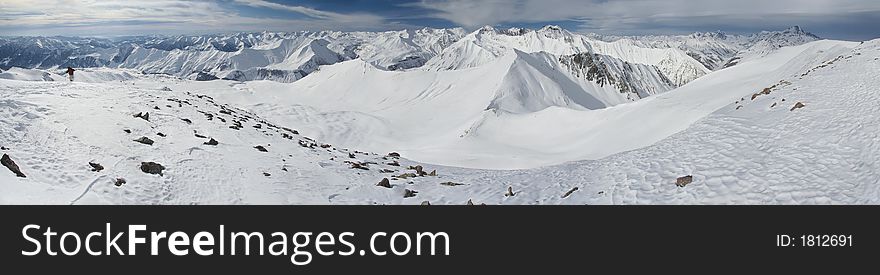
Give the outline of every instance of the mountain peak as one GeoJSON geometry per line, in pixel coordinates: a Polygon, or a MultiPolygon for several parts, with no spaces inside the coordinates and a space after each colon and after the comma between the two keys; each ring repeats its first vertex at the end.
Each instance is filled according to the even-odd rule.
{"type": "Polygon", "coordinates": [[[546,32],[549,31],[558,32],[563,30],[563,28],[557,25],[547,25],[543,27],[539,30],[542,31],[546,32]]]}

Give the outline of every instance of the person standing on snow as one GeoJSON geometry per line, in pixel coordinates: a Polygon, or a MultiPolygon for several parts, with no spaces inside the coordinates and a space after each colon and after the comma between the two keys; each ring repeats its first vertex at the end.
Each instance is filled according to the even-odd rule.
{"type": "Polygon", "coordinates": [[[74,72],[75,70],[70,67],[67,67],[67,69],[66,73],[68,74],[70,82],[74,80],[74,72]]]}

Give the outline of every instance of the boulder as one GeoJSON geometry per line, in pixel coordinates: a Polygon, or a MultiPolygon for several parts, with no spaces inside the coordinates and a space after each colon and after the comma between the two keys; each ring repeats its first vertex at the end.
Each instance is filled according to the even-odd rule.
{"type": "Polygon", "coordinates": [[[388,188],[392,188],[392,186],[390,184],[390,180],[389,182],[388,178],[384,178],[376,185],[378,186],[388,188]]]}
{"type": "Polygon", "coordinates": [[[126,180],[125,179],[120,177],[121,178],[116,178],[114,181],[114,185],[118,187],[119,187],[125,184],[126,182],[126,180]]]}
{"type": "Polygon", "coordinates": [[[219,142],[212,138],[208,141],[203,143],[204,145],[208,145],[215,146],[219,144],[219,142]]]}
{"type": "Polygon", "coordinates": [[[95,172],[99,172],[103,170],[104,168],[101,164],[92,162],[87,163],[92,167],[92,169],[91,171],[95,172]]]}
{"type": "Polygon", "coordinates": [[[268,152],[268,150],[264,147],[260,145],[259,145],[252,147],[261,152],[268,152]]]}
{"type": "Polygon", "coordinates": [[[407,189],[405,189],[404,195],[404,199],[405,198],[415,197],[417,195],[418,191],[407,189]]]}
{"type": "Polygon", "coordinates": [[[676,186],[680,187],[684,187],[689,184],[692,183],[693,179],[693,177],[692,175],[688,175],[686,176],[678,177],[676,181],[676,186]]]}
{"type": "Polygon", "coordinates": [[[506,197],[511,197],[516,195],[516,193],[512,191],[512,187],[508,187],[507,192],[503,195],[506,197]]]}
{"type": "Polygon", "coordinates": [[[792,111],[793,111],[797,109],[805,107],[805,103],[804,105],[802,102],[798,102],[789,110],[792,111]]]}
{"type": "Polygon", "coordinates": [[[149,145],[151,145],[155,142],[147,137],[142,137],[134,140],[133,141],[144,144],[149,145]]]}
{"type": "Polygon", "coordinates": [[[149,121],[149,113],[147,112],[142,112],[135,115],[134,116],[134,117],[143,119],[147,121],[149,121]]]}
{"type": "Polygon", "coordinates": [[[166,168],[160,164],[153,162],[142,162],[140,168],[142,172],[150,174],[154,174],[163,175],[162,171],[166,168]]]}
{"type": "Polygon", "coordinates": [[[26,175],[21,171],[19,167],[7,154],[3,154],[0,158],[0,164],[1,164],[7,168],[17,176],[17,177],[26,178],[26,175]]]}

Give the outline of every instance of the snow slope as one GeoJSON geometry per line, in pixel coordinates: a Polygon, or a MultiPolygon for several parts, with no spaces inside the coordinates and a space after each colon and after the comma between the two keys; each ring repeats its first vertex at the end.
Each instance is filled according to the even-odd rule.
{"type": "MultiPolygon", "coordinates": [[[[501,204],[880,204],[880,118],[876,115],[880,109],[880,81],[872,74],[858,72],[880,72],[880,40],[872,40],[849,50],[839,50],[839,54],[815,55],[816,59],[830,57],[816,66],[808,66],[801,60],[794,60],[789,64],[806,69],[794,74],[781,74],[769,94],[761,94],[752,101],[751,96],[761,90],[732,92],[722,108],[709,114],[684,130],[647,147],[612,155],[599,160],[588,160],[532,169],[509,171],[442,168],[451,180],[465,185],[451,187],[434,182],[414,184],[420,191],[419,195],[435,204],[462,204],[469,200],[476,203],[501,204]],[[684,187],[675,186],[676,177],[692,174],[694,181],[684,187]],[[790,110],[797,102],[805,103],[806,107],[790,110]],[[504,196],[509,186],[516,196],[504,196]]],[[[362,187],[340,196],[337,200],[349,203],[369,202],[381,199],[381,190],[362,187]]],[[[790,55],[797,51],[805,52],[841,43],[822,41],[784,53],[790,55]]],[[[844,44],[848,49],[856,45],[844,44]]],[[[674,91],[663,96],[673,96],[674,91]]]]}
{"type": "Polygon", "coordinates": [[[529,168],[585,159],[596,159],[650,145],[686,128],[691,124],[748,93],[771,85],[783,78],[793,75],[850,50],[857,43],[836,41],[819,41],[800,46],[783,48],[755,62],[748,62],[710,74],[677,89],[628,104],[598,108],[593,101],[604,102],[603,92],[585,89],[578,85],[558,86],[572,80],[560,72],[560,67],[545,66],[541,54],[514,53],[479,68],[435,72],[415,71],[399,73],[378,70],[366,64],[352,61],[326,67],[319,72],[292,84],[249,82],[232,89],[204,88],[203,92],[241,104],[272,119],[301,127],[303,132],[333,143],[373,151],[398,151],[415,160],[445,165],[478,168],[507,169],[529,168]]]}
{"type": "MultiPolygon", "coordinates": [[[[462,105],[483,106],[457,97],[474,90],[445,88],[442,77],[430,72],[387,72],[360,61],[345,62],[292,84],[263,81],[240,83],[229,81],[195,82],[156,75],[141,76],[133,82],[110,81],[97,83],[0,80],[0,144],[28,177],[18,179],[6,170],[0,170],[0,203],[111,204],[341,203],[346,204],[464,204],[468,201],[478,204],[671,204],[694,203],[723,204],[853,204],[880,203],[880,133],[878,79],[869,72],[880,72],[880,39],[861,44],[835,41],[821,41],[781,49],[765,57],[719,71],[672,91],[632,103],[596,110],[553,107],[529,114],[489,111],[460,147],[488,155],[523,138],[562,152],[568,141],[552,135],[575,133],[594,141],[603,138],[584,135],[592,131],[615,141],[591,149],[646,143],[596,160],[584,160],[523,170],[483,170],[422,164],[425,172],[436,170],[436,176],[403,176],[415,155],[404,153],[401,159],[352,150],[307,138],[314,124],[334,124],[333,118],[345,119],[356,112],[318,112],[306,106],[272,104],[284,94],[303,92],[278,88],[309,84],[308,79],[328,72],[334,80],[359,74],[400,79],[401,83],[375,82],[341,95],[323,95],[345,105],[347,97],[377,109],[360,117],[380,124],[399,108],[417,119],[403,118],[395,126],[431,131],[431,127],[418,127],[454,118],[462,105]],[[438,88],[406,98],[397,97],[408,83],[432,82],[438,88]],[[146,160],[166,165],[162,175],[145,174],[137,167],[146,160]],[[274,119],[275,115],[297,116],[284,110],[304,113],[303,125],[274,119]],[[675,178],[692,174],[695,181],[684,187],[675,186],[675,178]],[[89,170],[88,162],[100,162],[105,169],[97,172],[89,170]],[[149,137],[156,143],[147,146],[131,139],[149,137]],[[375,186],[382,178],[389,178],[389,188],[375,186]],[[150,112],[149,121],[132,116],[141,112],[150,112]],[[126,178],[126,183],[118,187],[113,184],[116,177],[126,178]],[[211,137],[219,141],[216,146],[202,144],[211,137]],[[351,161],[366,166],[367,170],[352,168],[351,161]],[[430,109],[433,101],[447,109],[430,109]],[[494,133],[505,123],[518,127],[504,126],[505,132],[494,133]],[[265,146],[267,152],[256,151],[255,145],[265,146]],[[369,88],[384,83],[386,90],[369,88]],[[396,159],[402,166],[387,165],[396,159]],[[597,127],[608,122],[616,127],[597,127]],[[799,101],[804,107],[791,110],[799,101]],[[505,196],[509,186],[515,194],[505,196]],[[494,138],[495,145],[483,141],[494,138]]],[[[462,79],[509,71],[472,69],[442,72],[462,79]]],[[[491,65],[511,69],[514,62],[542,56],[521,53],[491,65]]],[[[368,139],[377,133],[349,131],[339,127],[337,132],[368,139]]],[[[448,147],[441,151],[461,159],[472,157],[448,147]]],[[[299,98],[319,103],[325,100],[312,95],[299,98]]],[[[485,104],[498,93],[481,93],[485,104]]],[[[368,124],[358,124],[367,129],[378,129],[368,124]]]]}

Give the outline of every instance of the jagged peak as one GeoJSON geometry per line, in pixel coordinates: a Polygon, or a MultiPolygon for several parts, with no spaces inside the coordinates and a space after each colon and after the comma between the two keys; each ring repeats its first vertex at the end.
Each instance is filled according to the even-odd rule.
{"type": "Polygon", "coordinates": [[[557,25],[546,25],[539,30],[545,32],[548,31],[552,31],[557,32],[565,30],[561,27],[557,25]]]}

